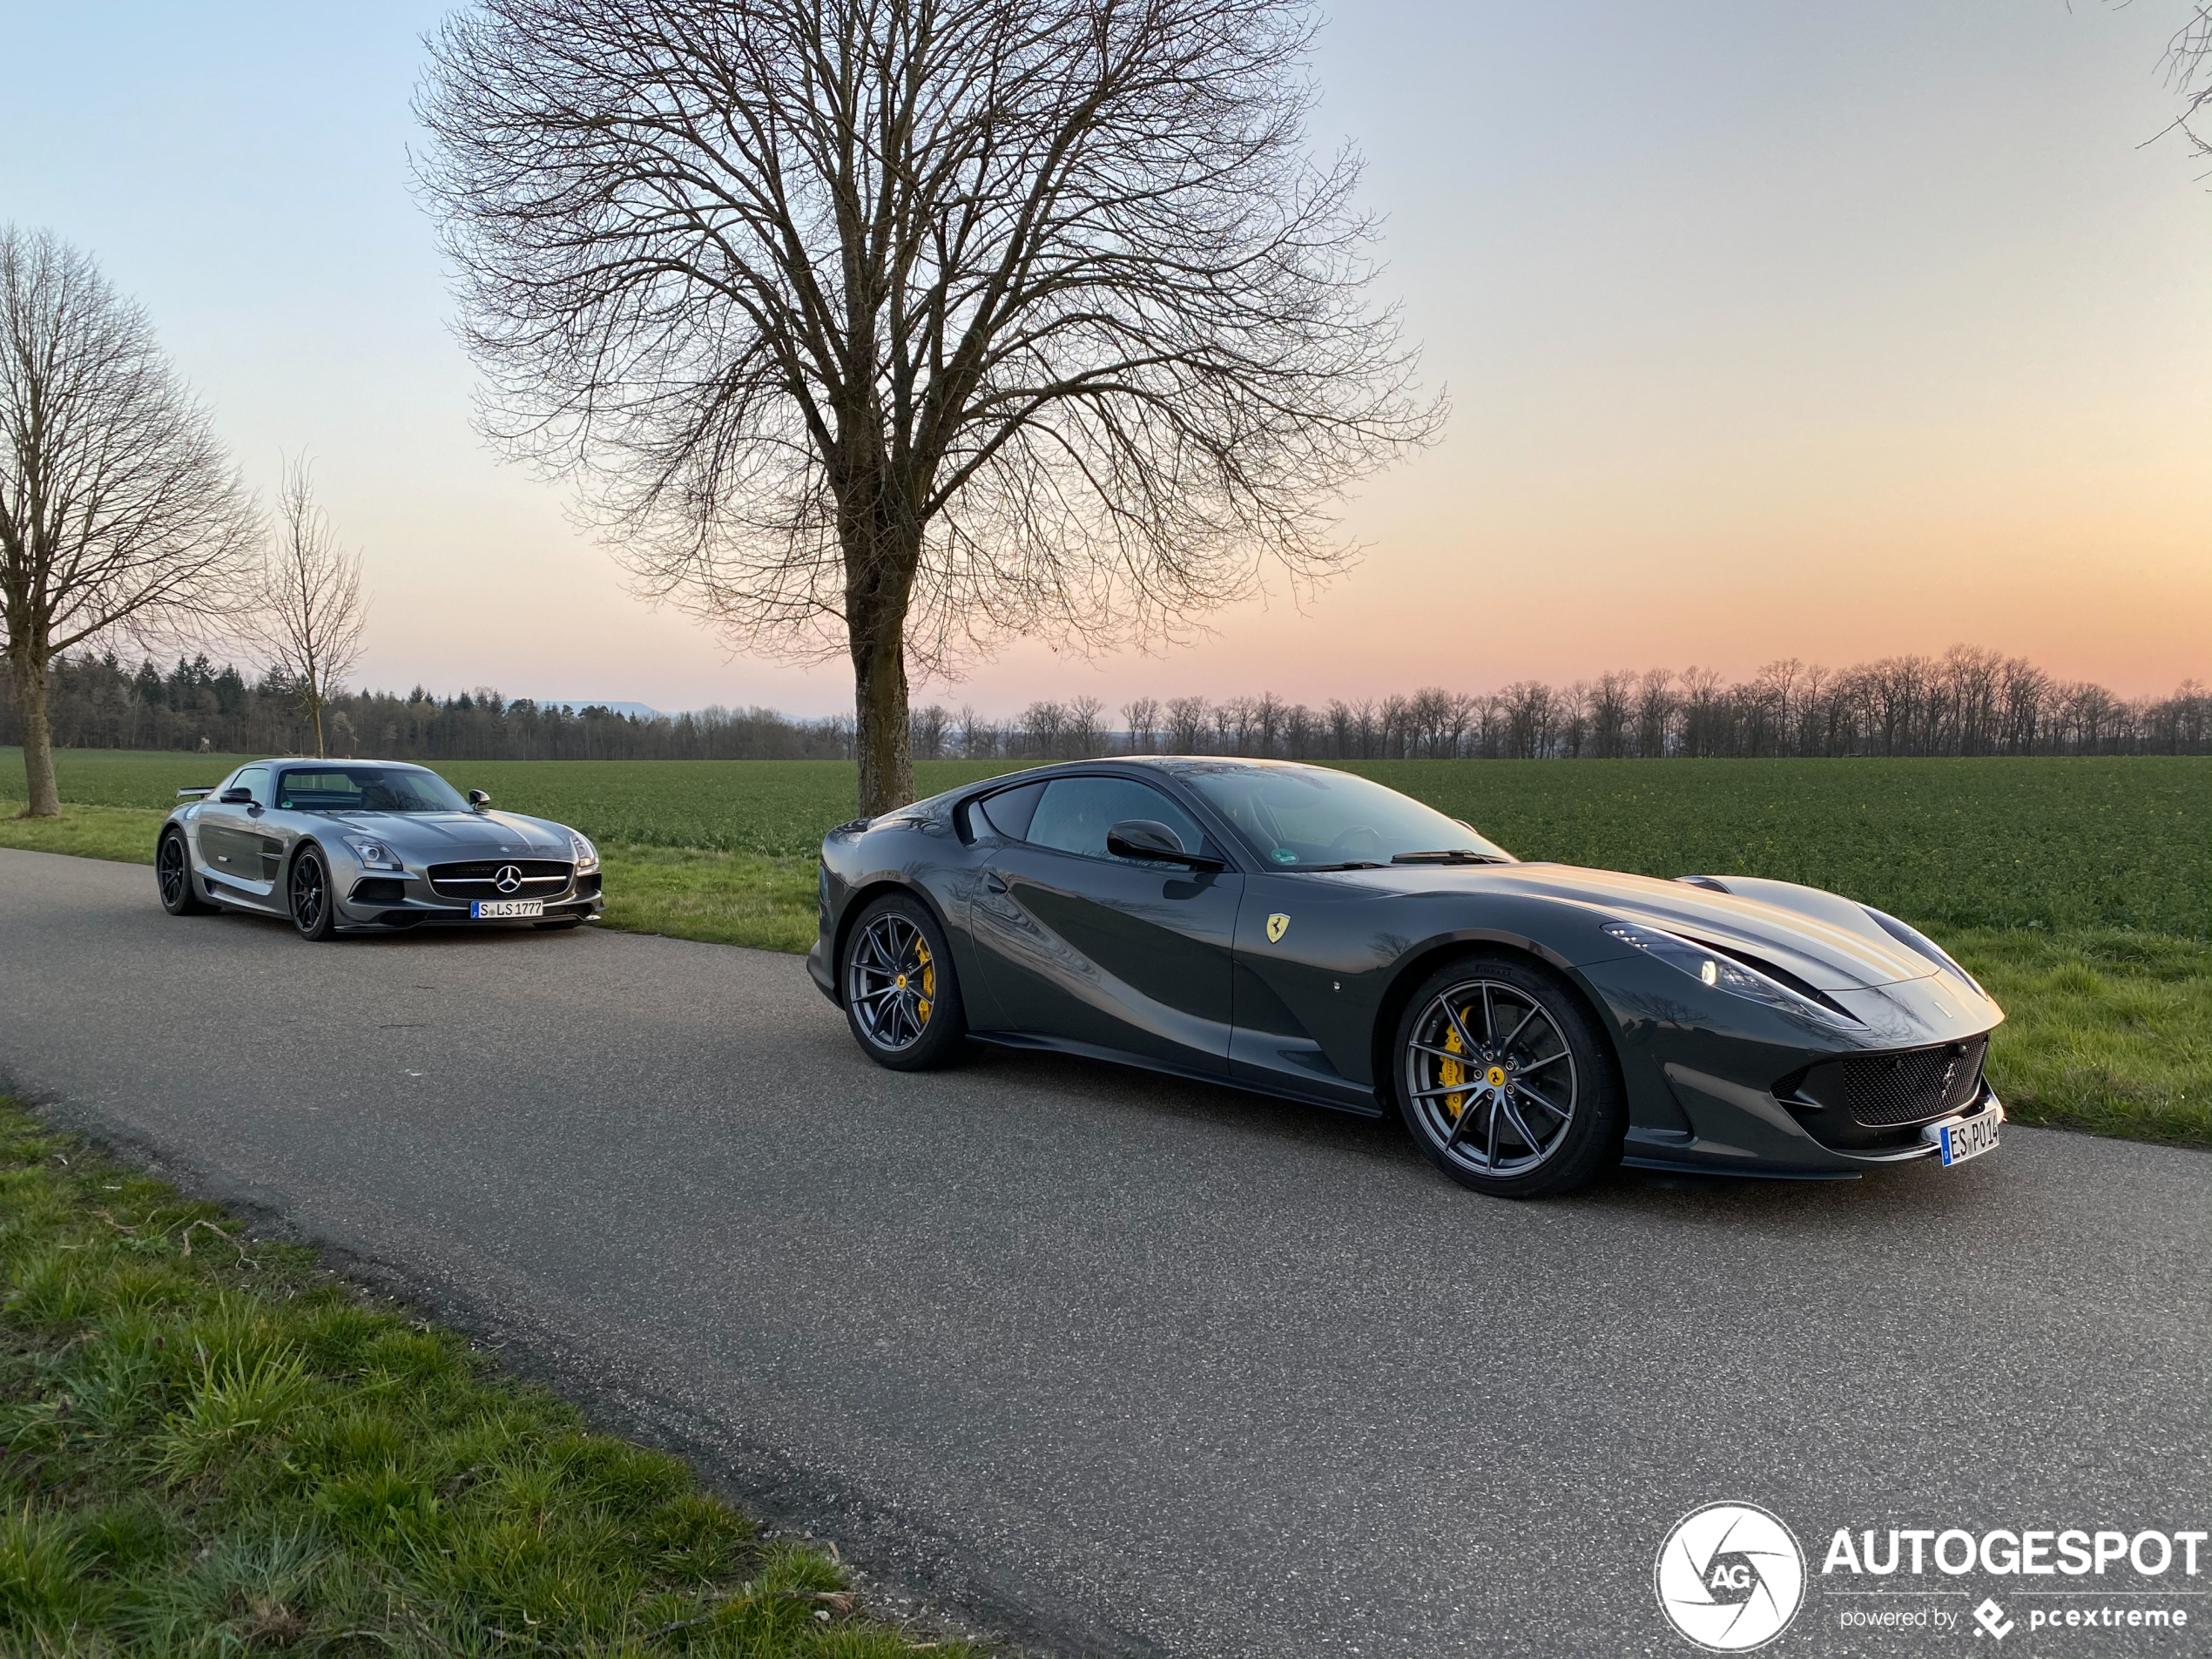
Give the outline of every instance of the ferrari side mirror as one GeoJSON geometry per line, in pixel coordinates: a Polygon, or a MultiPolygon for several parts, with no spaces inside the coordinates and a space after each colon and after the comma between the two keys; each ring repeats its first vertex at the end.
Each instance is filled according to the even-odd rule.
{"type": "Polygon", "coordinates": [[[472,789],[467,793],[471,812],[482,813],[490,804],[491,799],[488,792],[478,789],[472,789]]]}
{"type": "Polygon", "coordinates": [[[1185,850],[1177,834],[1168,826],[1155,820],[1132,819],[1117,822],[1107,832],[1107,852],[1116,857],[1174,862],[1201,869],[1217,869],[1223,867],[1219,860],[1185,850]]]}

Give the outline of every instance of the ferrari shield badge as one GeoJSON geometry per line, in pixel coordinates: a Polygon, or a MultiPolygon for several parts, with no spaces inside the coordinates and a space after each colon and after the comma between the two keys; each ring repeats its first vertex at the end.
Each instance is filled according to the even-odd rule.
{"type": "Polygon", "coordinates": [[[1268,916],[1266,925],[1267,938],[1271,943],[1278,942],[1286,932],[1291,920],[1286,914],[1276,913],[1268,916]]]}

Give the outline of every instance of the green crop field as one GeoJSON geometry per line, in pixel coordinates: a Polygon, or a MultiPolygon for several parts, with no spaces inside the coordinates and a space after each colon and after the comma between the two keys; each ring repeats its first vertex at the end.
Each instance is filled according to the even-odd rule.
{"type": "MultiPolygon", "coordinates": [[[[2212,759],[2131,759],[1949,760],[1362,763],[1353,768],[1468,820],[1515,854],[1659,874],[1750,873],[1828,887],[1903,916],[1942,940],[1983,977],[2011,1015],[1993,1055],[1999,1085],[2024,1116],[2141,1136],[2212,1145],[2212,759]]],[[[457,786],[486,788],[499,806],[577,825],[603,846],[611,925],[720,941],[802,950],[813,936],[813,854],[823,830],[853,814],[854,772],[849,763],[800,762],[465,762],[438,766],[457,786]]],[[[214,782],[241,757],[68,751],[57,758],[68,816],[62,824],[0,823],[0,843],[150,860],[154,823],[181,786],[214,782]]],[[[933,762],[916,767],[925,795],[1011,768],[1010,763],[933,762]]],[[[20,811],[20,752],[0,749],[0,816],[20,811]]]]}
{"type": "MultiPolygon", "coordinates": [[[[2194,759],[1639,762],[1385,762],[1352,767],[1470,822],[1518,855],[1652,873],[1756,873],[1838,890],[1934,929],[2114,927],[2212,938],[2212,759],[2194,759]]],[[[825,829],[853,814],[854,774],[850,764],[827,761],[492,762],[443,763],[437,768],[460,787],[484,787],[502,806],[572,824],[603,843],[791,858],[811,858],[825,829]]],[[[64,752],[57,763],[65,801],[166,811],[180,786],[214,782],[243,757],[64,752]]],[[[926,795],[1011,768],[1009,763],[935,762],[917,766],[918,788],[926,795]]],[[[0,798],[21,795],[19,751],[0,749],[0,798]]]]}

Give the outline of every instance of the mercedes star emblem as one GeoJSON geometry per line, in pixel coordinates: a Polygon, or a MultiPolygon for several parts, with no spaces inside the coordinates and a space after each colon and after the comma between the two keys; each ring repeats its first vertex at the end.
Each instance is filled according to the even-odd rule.
{"type": "Polygon", "coordinates": [[[516,865],[508,864],[500,867],[493,878],[495,887],[502,893],[511,894],[518,890],[523,884],[523,874],[516,865]]]}

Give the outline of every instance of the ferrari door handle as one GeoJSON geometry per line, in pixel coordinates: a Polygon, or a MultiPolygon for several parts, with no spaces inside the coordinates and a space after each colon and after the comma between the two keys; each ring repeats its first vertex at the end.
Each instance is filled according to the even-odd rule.
{"type": "Polygon", "coordinates": [[[1008,884],[1003,878],[995,872],[986,872],[984,878],[984,885],[987,891],[991,894],[1002,895],[1009,891],[1008,884]]]}

